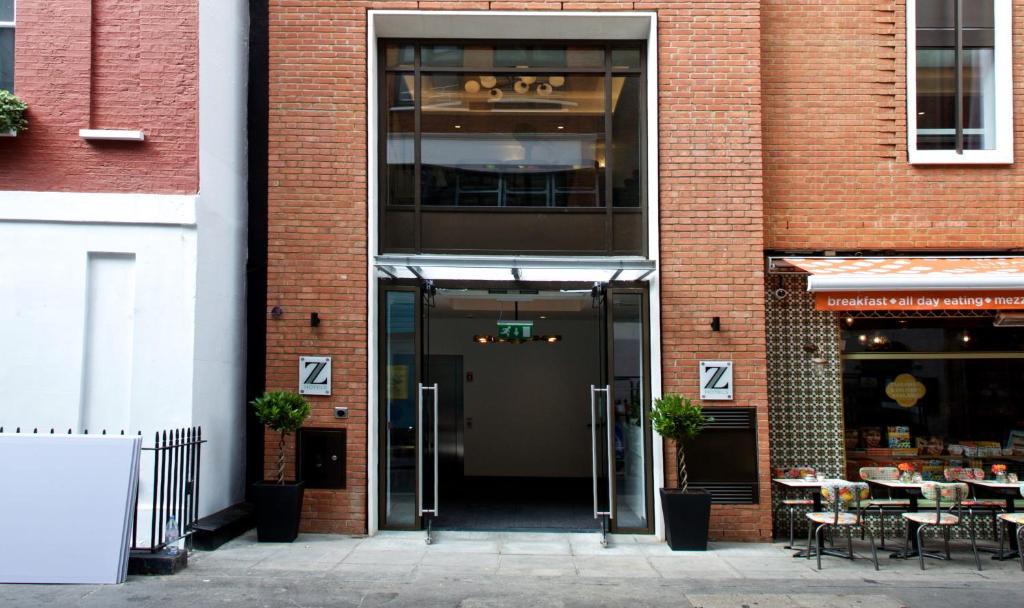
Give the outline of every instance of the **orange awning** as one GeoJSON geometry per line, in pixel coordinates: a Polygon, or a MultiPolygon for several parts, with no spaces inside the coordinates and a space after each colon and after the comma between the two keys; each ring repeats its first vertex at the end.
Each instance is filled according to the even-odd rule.
{"type": "Polygon", "coordinates": [[[934,258],[830,258],[785,258],[788,264],[808,272],[808,291],[815,292],[817,310],[1024,310],[1024,257],[934,258]]]}

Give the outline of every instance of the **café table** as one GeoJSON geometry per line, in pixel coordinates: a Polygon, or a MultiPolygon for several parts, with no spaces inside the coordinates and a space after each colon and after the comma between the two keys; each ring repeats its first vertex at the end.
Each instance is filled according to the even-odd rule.
{"type": "MultiPolygon", "coordinates": [[[[984,497],[995,496],[1005,499],[1005,509],[1007,513],[1015,512],[1015,499],[1021,496],[1022,483],[1001,482],[994,480],[964,480],[974,488],[976,493],[980,494],[984,497]]],[[[1020,549],[1018,545],[1016,531],[1017,526],[1009,523],[1010,527],[1010,550],[996,553],[991,559],[998,560],[1016,559],[1020,554],[1020,549]]]]}
{"type": "MultiPolygon", "coordinates": [[[[849,483],[844,480],[836,479],[802,479],[774,478],[773,482],[790,489],[803,490],[812,490],[813,512],[822,512],[822,501],[821,488],[825,485],[844,483],[849,483]]],[[[812,548],[809,552],[806,548],[799,550],[792,556],[805,558],[816,555],[815,551],[821,551],[822,555],[829,555],[846,558],[850,557],[848,553],[838,549],[824,547],[824,537],[818,539],[817,549],[812,548]]]]}
{"type": "MultiPolygon", "coordinates": [[[[898,480],[889,480],[873,479],[867,481],[869,485],[881,486],[890,490],[896,490],[898,494],[906,496],[909,501],[908,512],[918,512],[918,501],[922,494],[924,482],[905,482],[898,480]]],[[[917,531],[921,524],[911,521],[907,521],[908,531],[911,545],[909,549],[905,549],[891,553],[890,558],[899,559],[905,559],[917,557],[921,554],[917,539],[917,531]]]]}

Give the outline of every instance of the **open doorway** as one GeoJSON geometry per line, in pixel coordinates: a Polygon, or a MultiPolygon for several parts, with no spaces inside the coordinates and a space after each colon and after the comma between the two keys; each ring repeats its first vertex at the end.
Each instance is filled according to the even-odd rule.
{"type": "Polygon", "coordinates": [[[646,289],[636,284],[553,285],[531,290],[526,283],[488,288],[396,282],[382,286],[380,441],[381,519],[387,529],[429,529],[433,527],[469,530],[652,531],[651,433],[648,413],[650,401],[646,289]]]}
{"type": "Polygon", "coordinates": [[[591,406],[587,389],[602,373],[601,321],[590,290],[519,292],[440,289],[434,295],[429,320],[424,376],[439,387],[439,488],[444,507],[435,521],[435,527],[468,530],[595,530],[601,525],[593,514],[591,406]],[[529,328],[525,331],[503,330],[507,323],[529,328]]]}

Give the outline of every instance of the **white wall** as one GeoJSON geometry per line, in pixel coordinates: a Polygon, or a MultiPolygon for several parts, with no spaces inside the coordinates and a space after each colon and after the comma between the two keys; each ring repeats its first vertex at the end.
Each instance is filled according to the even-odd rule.
{"type": "Polygon", "coordinates": [[[212,513],[244,498],[245,428],[245,277],[247,250],[247,159],[246,136],[248,5],[247,0],[202,0],[199,5],[200,65],[199,143],[200,189],[196,210],[198,230],[196,325],[194,352],[193,421],[203,427],[204,437],[210,440],[203,448],[203,470],[216,472],[216,480],[201,487],[201,510],[212,513]]]}
{"type": "MultiPolygon", "coordinates": [[[[81,421],[100,420],[112,430],[148,432],[191,423],[193,304],[195,296],[195,229],[181,224],[96,223],[12,220],[6,205],[0,207],[0,424],[6,427],[79,429],[81,421]],[[90,260],[108,258],[120,253],[124,272],[131,272],[134,293],[116,293],[124,286],[115,269],[89,275],[90,260]],[[116,410],[98,414],[104,390],[115,392],[126,390],[129,402],[124,409],[122,393],[110,395],[116,410]],[[91,345],[87,338],[89,301],[99,306],[91,345]],[[115,315],[121,337],[110,335],[115,315]],[[114,344],[118,339],[131,339],[130,345],[114,344]],[[116,310],[129,311],[131,318],[124,318],[116,310]],[[85,366],[87,351],[95,357],[85,366]],[[83,420],[83,396],[88,404],[83,420]]],[[[0,193],[0,199],[24,208],[45,211],[82,195],[62,193],[0,193]]],[[[96,205],[95,195],[86,195],[79,205],[96,205]]],[[[113,195],[109,198],[122,200],[131,195],[113,195]]],[[[170,197],[173,204],[183,197],[170,197]]]]}
{"type": "Polygon", "coordinates": [[[464,417],[474,419],[472,428],[464,428],[465,474],[471,476],[505,476],[588,477],[592,475],[589,386],[599,382],[598,337],[597,320],[536,320],[535,334],[562,334],[563,341],[553,344],[542,343],[482,345],[472,342],[473,334],[496,334],[496,321],[492,319],[434,319],[431,324],[431,354],[463,355],[463,372],[473,372],[474,382],[464,384],[464,417]]]}

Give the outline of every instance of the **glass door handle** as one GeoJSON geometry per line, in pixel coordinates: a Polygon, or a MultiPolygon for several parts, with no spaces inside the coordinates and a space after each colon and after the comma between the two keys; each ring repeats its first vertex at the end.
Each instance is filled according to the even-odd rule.
{"type": "Polygon", "coordinates": [[[438,474],[439,470],[438,429],[438,384],[434,382],[433,386],[426,386],[419,382],[418,389],[417,427],[419,449],[417,451],[417,483],[418,489],[417,494],[419,511],[421,516],[428,513],[436,517],[438,516],[438,495],[439,485],[438,474]],[[433,469],[434,499],[433,509],[424,509],[423,500],[423,452],[425,445],[423,441],[423,431],[424,391],[433,391],[433,469]]]}
{"type": "MultiPolygon", "coordinates": [[[[609,511],[600,511],[599,504],[598,464],[597,435],[598,424],[597,417],[597,403],[596,394],[599,392],[605,392],[606,402],[610,396],[610,386],[598,387],[591,384],[590,389],[591,411],[591,422],[592,456],[593,500],[594,515],[595,519],[603,515],[607,515],[611,520],[612,485],[613,481],[611,477],[612,468],[609,468],[608,489],[609,511]]],[[[613,463],[611,453],[609,459],[609,464],[613,463]]]]}

